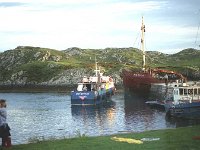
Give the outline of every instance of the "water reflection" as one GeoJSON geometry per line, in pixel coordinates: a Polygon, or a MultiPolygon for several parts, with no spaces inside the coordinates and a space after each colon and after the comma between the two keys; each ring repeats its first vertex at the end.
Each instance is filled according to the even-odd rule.
{"type": "Polygon", "coordinates": [[[196,125],[200,125],[200,119],[193,119],[181,118],[177,118],[166,116],[165,115],[166,123],[166,124],[170,124],[168,125],[173,126],[177,128],[180,127],[184,127],[196,125]]]}
{"type": "Polygon", "coordinates": [[[139,95],[126,91],[124,93],[124,99],[125,111],[124,109],[125,115],[125,122],[127,130],[140,131],[148,130],[153,129],[159,129],[163,128],[164,125],[165,127],[165,122],[163,118],[165,114],[164,112],[154,109],[152,109],[145,104],[145,100],[146,102],[148,98],[145,94],[145,96],[139,95]]]}
{"type": "Polygon", "coordinates": [[[91,123],[96,123],[97,126],[101,126],[105,123],[103,122],[108,122],[108,124],[111,124],[114,118],[115,110],[115,104],[112,100],[101,105],[91,106],[73,106],[71,107],[71,111],[73,118],[73,119],[78,120],[82,122],[83,122],[84,127],[85,125],[86,127],[88,123],[93,122],[91,123]]]}
{"type": "Polygon", "coordinates": [[[76,130],[81,133],[79,134],[94,135],[103,135],[108,133],[106,132],[112,131],[113,125],[116,120],[115,115],[116,114],[115,103],[114,101],[110,101],[101,105],[91,106],[71,106],[71,111],[74,122],[74,125],[78,126],[76,128],[76,130]]]}
{"type": "Polygon", "coordinates": [[[110,114],[109,112],[113,110],[115,107],[115,101],[114,103],[111,99],[111,101],[109,101],[101,105],[97,105],[93,106],[93,105],[86,106],[72,105],[71,108],[72,116],[76,117],[81,116],[86,116],[90,118],[90,117],[94,118],[98,116],[103,113],[110,114]]]}

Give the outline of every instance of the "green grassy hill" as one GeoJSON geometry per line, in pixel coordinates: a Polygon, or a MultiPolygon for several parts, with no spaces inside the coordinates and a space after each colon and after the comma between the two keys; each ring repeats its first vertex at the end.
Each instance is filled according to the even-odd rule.
{"type": "MultiPolygon", "coordinates": [[[[132,69],[141,68],[142,64],[142,53],[139,49],[133,48],[117,48],[95,49],[81,49],[76,47],[70,48],[66,50],[60,51],[53,49],[25,46],[19,46],[17,48],[0,53],[0,82],[8,81],[12,82],[18,79],[28,82],[38,83],[48,81],[64,71],[71,69],[86,69],[93,70],[95,66],[95,57],[101,69],[105,71],[105,74],[113,74],[111,73],[119,74],[123,68],[127,68],[132,69]]],[[[192,49],[185,49],[175,54],[171,54],[171,55],[153,51],[146,51],[146,59],[147,67],[155,68],[159,67],[180,72],[189,77],[189,78],[200,79],[200,50],[192,49]]]]}

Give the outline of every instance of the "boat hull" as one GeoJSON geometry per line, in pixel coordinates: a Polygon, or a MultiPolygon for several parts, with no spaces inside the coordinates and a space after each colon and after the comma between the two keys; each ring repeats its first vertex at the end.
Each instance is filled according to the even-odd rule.
{"type": "Polygon", "coordinates": [[[143,72],[142,73],[138,73],[134,72],[124,71],[123,74],[123,83],[124,87],[129,89],[131,91],[138,92],[136,93],[148,94],[150,92],[151,84],[156,83],[165,83],[165,80],[159,80],[152,77],[151,74],[143,72]]]}
{"type": "Polygon", "coordinates": [[[114,90],[111,88],[107,90],[101,90],[97,92],[93,91],[72,91],[71,94],[71,105],[97,105],[107,101],[114,94],[114,90]]]}
{"type": "Polygon", "coordinates": [[[194,102],[190,103],[182,103],[174,105],[175,104],[171,105],[167,105],[165,106],[167,115],[174,117],[178,117],[191,118],[199,118],[200,120],[200,102],[194,102]]]}
{"type": "Polygon", "coordinates": [[[171,71],[159,69],[155,69],[146,71],[137,71],[125,70],[125,68],[122,72],[123,84],[126,89],[128,88],[129,90],[134,91],[138,93],[145,94],[149,94],[151,89],[151,85],[160,83],[168,85],[168,83],[177,82],[177,80],[184,81],[186,80],[181,74],[171,71]]]}

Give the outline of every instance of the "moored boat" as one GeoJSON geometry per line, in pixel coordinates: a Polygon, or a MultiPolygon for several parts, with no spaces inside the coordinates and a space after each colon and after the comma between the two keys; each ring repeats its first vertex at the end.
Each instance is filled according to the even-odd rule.
{"type": "Polygon", "coordinates": [[[82,79],[81,82],[78,83],[77,90],[71,92],[71,105],[95,105],[100,104],[108,100],[114,94],[115,88],[114,82],[112,77],[108,76],[104,76],[97,67],[97,61],[96,63],[96,68],[95,72],[96,72],[94,76],[86,77],[85,75],[82,79]]]}
{"type": "Polygon", "coordinates": [[[171,101],[167,101],[164,106],[165,106],[166,114],[170,116],[177,117],[193,118],[197,118],[200,119],[200,86],[199,84],[191,85],[183,84],[181,87],[181,85],[173,87],[173,98],[171,101]]]}

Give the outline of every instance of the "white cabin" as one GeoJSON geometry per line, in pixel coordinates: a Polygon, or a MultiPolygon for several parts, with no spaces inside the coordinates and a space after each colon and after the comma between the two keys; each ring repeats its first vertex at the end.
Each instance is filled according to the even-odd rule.
{"type": "Polygon", "coordinates": [[[186,85],[184,86],[178,86],[173,88],[173,99],[175,104],[177,104],[183,102],[189,102],[191,103],[193,101],[200,101],[200,86],[194,85],[186,85]]]}

